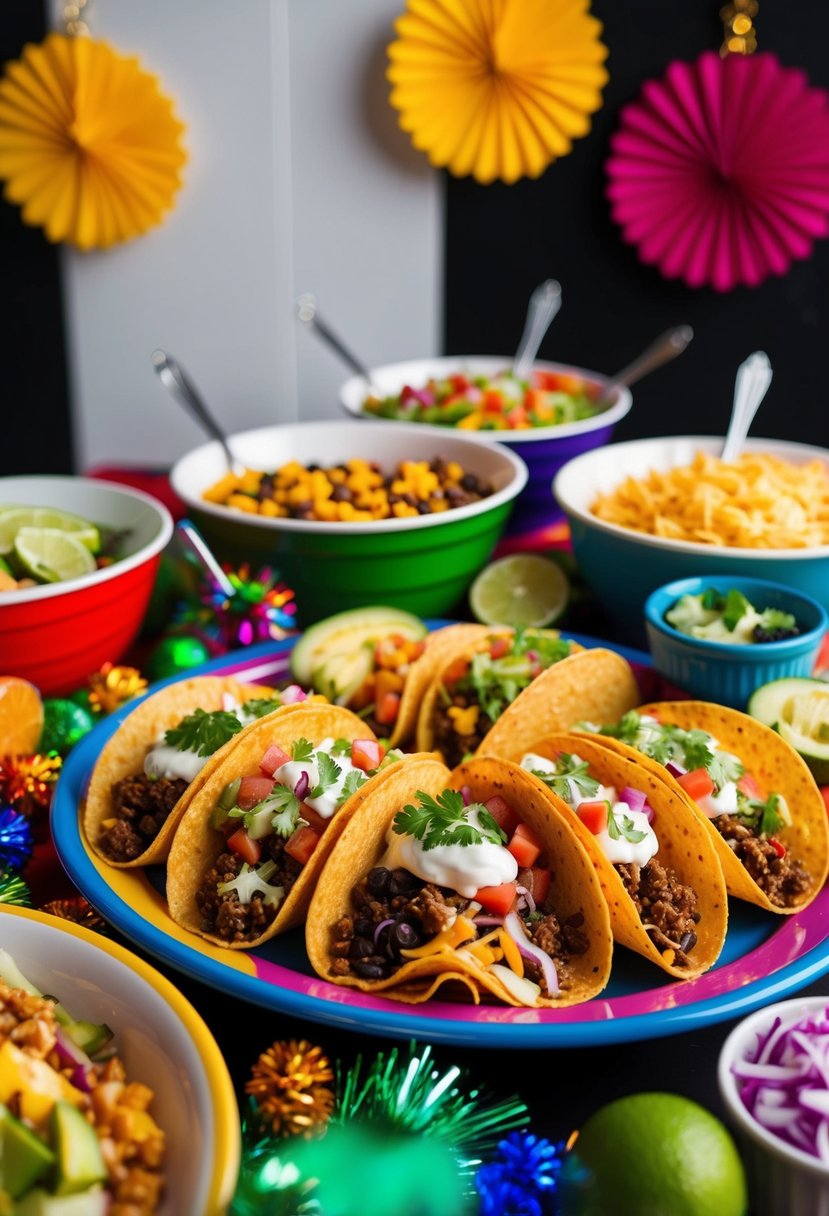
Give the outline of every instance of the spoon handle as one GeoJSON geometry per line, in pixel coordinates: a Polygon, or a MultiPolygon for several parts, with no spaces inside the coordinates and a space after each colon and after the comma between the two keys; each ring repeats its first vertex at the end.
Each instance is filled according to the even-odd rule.
{"type": "Polygon", "coordinates": [[[361,376],[371,385],[371,374],[368,368],[346,345],[342,340],[322,319],[318,314],[315,298],[308,293],[300,297],[297,303],[299,319],[309,328],[314,330],[323,341],[357,374],[361,376]]]}
{"type": "Polygon", "coordinates": [[[561,286],[556,280],[548,279],[538,286],[530,296],[524,329],[513,362],[513,374],[516,379],[525,379],[529,373],[543,339],[553,319],[561,307],[561,286]]]}
{"type": "Polygon", "coordinates": [[[752,422],[759,407],[766,394],[772,379],[772,369],[767,354],[759,350],[748,357],[738,368],[735,384],[733,407],[721,455],[723,462],[732,462],[739,456],[752,422]]]}
{"type": "Polygon", "coordinates": [[[609,380],[596,400],[603,402],[610,400],[619,388],[629,386],[660,366],[674,358],[685,350],[693,337],[693,328],[688,325],[681,325],[665,331],[644,352],[609,380]]]}
{"type": "Polygon", "coordinates": [[[161,382],[173,398],[194,417],[197,422],[220,444],[226,457],[229,469],[236,474],[243,468],[232,453],[224,432],[206,406],[201,396],[175,359],[163,350],[158,349],[152,353],[153,366],[161,382]]]}

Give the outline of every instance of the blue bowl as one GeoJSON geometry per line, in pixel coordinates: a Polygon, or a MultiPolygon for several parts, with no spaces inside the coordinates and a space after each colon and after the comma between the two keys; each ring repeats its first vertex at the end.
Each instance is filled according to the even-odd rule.
{"type": "Polygon", "coordinates": [[[829,620],[826,610],[812,598],[775,582],[758,579],[724,575],[687,578],[668,583],[654,591],[645,602],[645,626],[655,669],[667,679],[697,698],[744,710],[751,695],[759,687],[773,680],[811,675],[829,620]],[[698,595],[713,587],[724,593],[733,588],[741,592],[758,611],[768,608],[777,608],[793,614],[801,631],[799,636],[778,641],[753,644],[739,644],[696,638],[680,632],[665,620],[665,613],[684,595],[698,595]]]}

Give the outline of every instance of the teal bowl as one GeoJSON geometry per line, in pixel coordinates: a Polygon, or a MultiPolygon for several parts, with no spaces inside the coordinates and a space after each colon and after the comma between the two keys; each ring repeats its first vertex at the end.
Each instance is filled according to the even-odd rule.
{"type": "Polygon", "coordinates": [[[660,587],[645,602],[645,624],[654,668],[670,682],[679,686],[696,698],[743,710],[756,689],[769,682],[783,678],[811,676],[829,620],[826,610],[812,598],[775,582],[736,576],[708,576],[678,580],[660,587]],[[723,593],[736,588],[759,611],[774,607],[793,614],[801,632],[798,636],[771,642],[740,644],[698,638],[682,633],[666,621],[665,614],[683,595],[698,595],[713,587],[723,593]]]}
{"type": "MultiPolygon", "coordinates": [[[[636,440],[610,445],[574,458],[559,472],[553,483],[553,493],[569,521],[574,555],[582,577],[609,614],[620,637],[640,646],[644,641],[643,611],[646,597],[660,585],[684,577],[711,575],[724,583],[738,576],[771,580],[811,597],[829,610],[829,546],[793,549],[728,548],[649,535],[600,520],[590,510],[598,494],[614,489],[626,476],[642,477],[652,470],[664,472],[690,464],[698,450],[719,456],[723,441],[719,436],[678,436],[636,440]]],[[[767,452],[798,465],[817,459],[829,465],[829,450],[780,440],[759,438],[746,441],[746,450],[767,452]]]]}
{"type": "Polygon", "coordinates": [[[389,470],[401,460],[448,458],[495,485],[495,492],[484,500],[438,514],[360,523],[333,523],[254,516],[203,501],[202,492],[226,473],[221,447],[215,441],[193,450],[178,461],[171,472],[172,484],[219,561],[271,566],[296,593],[299,623],[304,626],[335,612],[379,603],[402,608],[423,616],[447,616],[457,607],[475,576],[485,566],[506,525],[514,501],[526,484],[527,468],[518,456],[497,444],[485,445],[453,435],[437,435],[416,426],[365,422],[318,421],[262,428],[229,437],[233,455],[250,468],[272,470],[291,460],[328,466],[359,456],[389,470]]]}

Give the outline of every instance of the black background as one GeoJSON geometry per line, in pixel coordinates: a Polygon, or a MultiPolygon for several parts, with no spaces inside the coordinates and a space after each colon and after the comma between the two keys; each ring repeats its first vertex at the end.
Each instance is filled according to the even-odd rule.
{"type": "MultiPolygon", "coordinates": [[[[603,199],[603,164],[620,106],[636,95],[645,78],[662,75],[671,57],[690,59],[719,43],[718,3],[702,0],[595,0],[594,11],[605,22],[611,79],[591,134],[538,181],[485,187],[449,179],[447,197],[445,345],[448,352],[509,352],[519,339],[528,293],[546,276],[560,278],[565,302],[541,354],[612,373],[671,323],[691,322],[697,337],[686,355],[636,388],[634,409],[616,436],[721,431],[729,413],[734,372],[739,362],[755,348],[768,350],[776,378],[756,424],[757,433],[827,443],[825,361],[829,335],[829,242],[820,243],[812,260],[794,265],[786,277],[723,296],[666,282],[623,245],[603,199]]],[[[3,372],[1,473],[71,469],[58,256],[39,231],[22,226],[16,208],[0,203],[0,247],[5,303],[0,342],[3,372]]],[[[720,1113],[715,1074],[716,1056],[726,1025],[644,1043],[566,1052],[490,1052],[442,1047],[436,1053],[441,1067],[457,1061],[501,1094],[517,1091],[531,1104],[535,1130],[551,1136],[565,1135],[603,1102],[621,1094],[656,1088],[685,1093],[720,1113]]],[[[272,1039],[305,1035],[347,1061],[379,1044],[331,1028],[310,1026],[247,1006],[173,975],[207,1018],[240,1085],[255,1057],[272,1039]]],[[[805,0],[795,5],[763,0],[759,22],[761,47],[775,50],[785,65],[803,65],[814,84],[828,85],[829,7],[821,0],[805,0]]],[[[0,56],[17,56],[24,42],[43,36],[43,15],[38,0],[5,0],[0,28],[0,56]]]]}

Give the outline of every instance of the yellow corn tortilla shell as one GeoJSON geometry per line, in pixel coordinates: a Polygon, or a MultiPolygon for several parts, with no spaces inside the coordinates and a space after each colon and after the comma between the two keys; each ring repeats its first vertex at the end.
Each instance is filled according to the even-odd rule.
{"type": "Polygon", "coordinates": [[[485,993],[513,1006],[521,1004],[494,975],[472,958],[451,950],[406,962],[394,975],[377,980],[331,975],[331,931],[340,918],[352,914],[351,893],[354,883],[379,863],[386,849],[385,835],[396,814],[421,791],[435,797],[445,789],[469,785],[473,800],[484,800],[499,793],[545,843],[539,864],[549,863],[552,872],[551,901],[563,918],[582,912],[591,943],[584,955],[571,957],[572,982],[557,998],[538,997],[538,1007],[562,1007],[584,1002],[602,991],[609,979],[612,954],[612,937],[608,912],[591,860],[577,839],[567,818],[550,806],[543,789],[518,767],[494,758],[474,759],[451,772],[431,755],[416,754],[394,769],[346,826],[319,879],[306,920],[306,950],[317,973],[331,982],[369,992],[383,992],[391,999],[418,1004],[428,999],[442,981],[461,980],[476,1001],[485,993]]]}
{"type": "Polygon", "coordinates": [[[426,635],[424,651],[412,665],[406,676],[395,729],[390,738],[390,746],[401,746],[408,742],[415,732],[420,705],[425,691],[431,682],[435,673],[443,668],[447,660],[460,649],[465,649],[493,632],[489,626],[471,623],[459,623],[435,630],[426,635]]]}
{"type": "Polygon", "coordinates": [[[616,739],[601,735],[590,736],[603,746],[619,754],[634,757],[638,764],[657,774],[705,826],[711,837],[730,894],[780,915],[793,914],[809,905],[823,887],[829,870],[829,833],[826,808],[818,786],[802,757],[775,731],[742,712],[707,702],[686,700],[646,704],[637,712],[658,717],[661,722],[676,725],[683,729],[701,729],[715,737],[722,749],[735,755],[743,762],[746,772],[754,776],[764,796],[776,791],[785,797],[793,821],[791,826],[783,826],[775,835],[812,876],[812,883],[798,904],[786,907],[773,903],[729,847],[712,822],[664,766],[616,739]]]}
{"type": "Polygon", "coordinates": [[[276,690],[266,686],[243,683],[232,677],[204,676],[183,679],[158,691],[145,699],[128,714],[104,747],[93,770],[83,810],[83,829],[90,847],[108,864],[118,868],[129,868],[161,862],[168,856],[174,833],[189,802],[234,745],[241,733],[236,735],[210,757],[179,799],[152,844],[140,856],[125,862],[114,861],[98,845],[105,821],[112,818],[112,788],[119,781],[143,772],[145,757],[162,734],[199,708],[209,712],[221,709],[224,695],[231,695],[240,703],[253,699],[276,696],[276,690]]]}
{"type": "Polygon", "coordinates": [[[316,882],[329,854],[350,818],[368,800],[372,789],[399,766],[390,765],[365,783],[331,818],[317,846],[281,905],[274,920],[258,938],[243,942],[229,942],[202,929],[196,894],[204,876],[226,847],[224,834],[211,826],[210,819],[219,797],[226,786],[238,777],[257,772],[259,761],[269,745],[274,744],[289,754],[294,742],[303,737],[316,746],[326,738],[375,739],[362,720],[344,707],[303,702],[253,724],[237,737],[237,744],[213,772],[189,805],[176,832],[168,859],[166,893],[170,914],[179,925],[218,945],[233,949],[250,949],[304,921],[316,882]]]}
{"type": "MultiPolygon", "coordinates": [[[[636,704],[639,694],[633,672],[626,660],[613,651],[603,648],[585,650],[573,642],[575,652],[554,664],[532,681],[500,716],[477,749],[476,755],[512,755],[519,748],[526,752],[534,740],[550,732],[569,729],[574,721],[585,719],[607,721],[614,720],[636,704]]],[[[434,750],[435,741],[434,716],[444,681],[444,673],[464,652],[485,648],[489,642],[485,639],[473,647],[460,647],[435,676],[424,694],[418,721],[417,738],[418,751],[434,750]]]]}
{"type": "Polygon", "coordinates": [[[560,813],[567,815],[572,828],[592,860],[608,906],[615,940],[649,959],[675,978],[691,979],[705,972],[716,962],[725,940],[728,916],[727,893],[722,871],[707,829],[685,809],[683,803],[652,768],[640,765],[638,753],[622,755],[600,745],[593,736],[561,732],[537,739],[529,746],[510,750],[510,758],[518,762],[528,750],[552,760],[559,752],[574,753],[589,764],[590,774],[606,786],[635,788],[644,792],[655,814],[655,828],[659,841],[658,860],[676,872],[680,881],[696,890],[701,918],[696,928],[697,942],[689,956],[689,966],[681,967],[666,961],[647,933],[619,874],[577,814],[539,779],[527,774],[560,813]]]}

